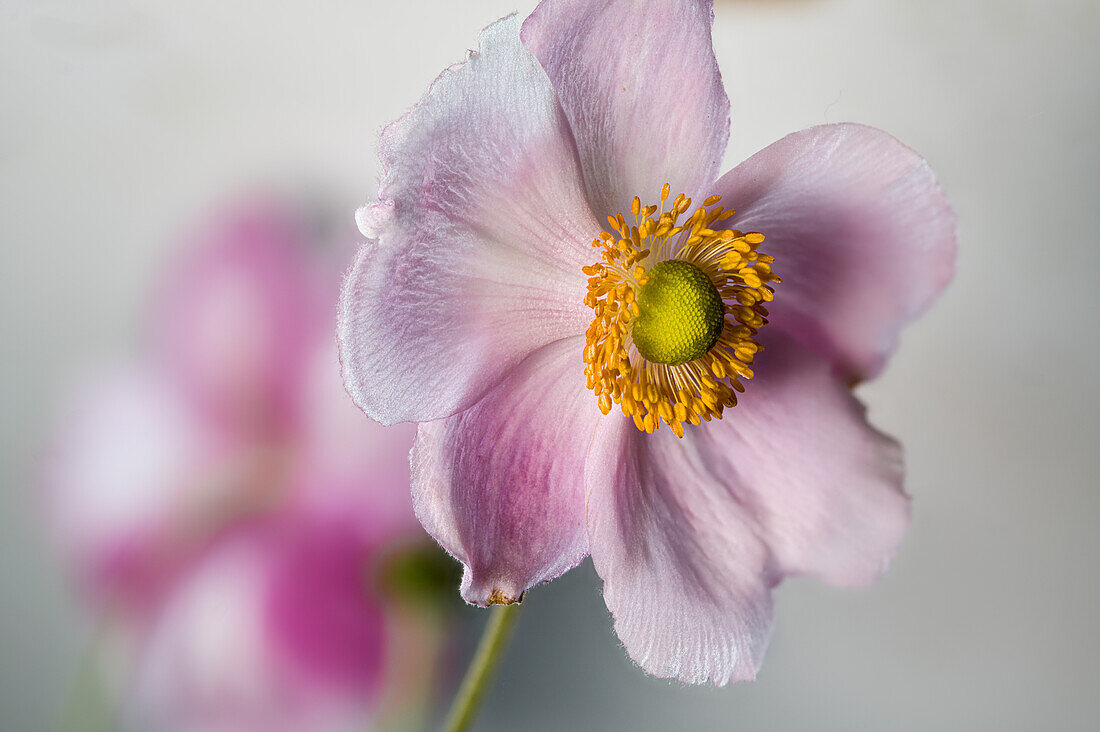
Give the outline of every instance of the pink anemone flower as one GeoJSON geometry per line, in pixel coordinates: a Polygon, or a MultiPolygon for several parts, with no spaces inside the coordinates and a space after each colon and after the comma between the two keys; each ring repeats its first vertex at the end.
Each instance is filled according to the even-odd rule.
{"type": "Polygon", "coordinates": [[[338,331],[345,384],[359,407],[381,422],[420,422],[412,457],[414,506],[424,527],[465,566],[461,595],[475,605],[517,602],[532,585],[555,578],[591,555],[617,633],[630,656],[649,673],[695,683],[753,679],[760,666],[772,627],[772,588],[786,576],[806,574],[839,585],[865,585],[880,576],[904,534],[909,514],[898,443],[871,427],[849,385],[878,374],[896,344],[900,327],[928,307],[953,276],[956,220],[926,161],[887,134],[858,124],[825,125],[789,135],[720,177],[718,167],[728,138],[729,106],[711,45],[712,5],[706,0],[544,0],[524,22],[510,16],[488,27],[465,63],[444,70],[418,105],[382,133],[379,200],[358,213],[368,239],[345,280],[338,331]]]}
{"type": "Polygon", "coordinates": [[[356,729],[381,703],[396,704],[430,686],[432,655],[440,646],[438,620],[433,613],[405,606],[382,585],[396,558],[418,556],[426,537],[416,520],[408,493],[413,426],[381,427],[349,403],[336,368],[333,301],[341,257],[306,208],[279,196],[247,199],[195,232],[166,271],[150,313],[151,345],[130,366],[110,373],[72,402],[44,462],[48,517],[65,561],[132,651],[134,676],[126,692],[126,719],[138,729],[356,729]],[[393,673],[404,674],[405,689],[386,691],[393,673]]]}

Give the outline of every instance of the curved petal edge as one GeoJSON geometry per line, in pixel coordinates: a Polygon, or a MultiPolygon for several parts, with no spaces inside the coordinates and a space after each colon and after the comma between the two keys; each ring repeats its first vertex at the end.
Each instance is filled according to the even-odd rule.
{"type": "Polygon", "coordinates": [[[445,420],[420,425],[412,457],[414,507],[423,525],[465,568],[461,592],[471,604],[484,605],[518,602],[529,587],[555,578],[580,563],[588,554],[583,478],[585,460],[593,434],[602,415],[585,385],[581,367],[582,335],[552,343],[533,353],[488,395],[472,407],[445,420]]]}
{"type": "Polygon", "coordinates": [[[831,362],[846,379],[857,380],[877,376],[898,343],[900,329],[929,307],[952,279],[956,255],[956,217],[926,160],[885,132],[863,125],[847,123],[814,127],[789,135],[749,158],[716,182],[716,192],[738,212],[728,226],[764,233],[766,250],[776,258],[775,271],[784,277],[769,308],[771,325],[787,331],[831,362]]]}

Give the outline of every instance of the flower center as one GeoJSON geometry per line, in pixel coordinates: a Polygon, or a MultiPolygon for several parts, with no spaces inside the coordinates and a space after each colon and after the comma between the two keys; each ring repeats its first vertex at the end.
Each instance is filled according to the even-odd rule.
{"type": "Polygon", "coordinates": [[[602,249],[601,261],[582,269],[589,277],[585,302],[596,315],[586,333],[584,356],[587,387],[593,390],[605,415],[616,402],[640,430],[651,433],[665,423],[680,438],[684,433],[683,425],[722,417],[724,408],[736,405],[736,392],[745,391],[740,379],[752,379],[752,360],[761,347],[755,338],[768,317],[764,303],[771,301],[780,278],[770,271],[774,258],[759,251],[764,234],[714,227],[732,217],[735,211],[716,205],[721,197],[713,195],[681,222],[681,218],[691,207],[692,200],[678,194],[667,212],[668,184],[661,191],[661,204],[642,206],[639,198],[632,199],[632,226],[622,213],[608,217],[609,228],[593,239],[593,246],[602,249]]]}
{"type": "Polygon", "coordinates": [[[649,281],[637,291],[637,300],[641,313],[633,322],[632,335],[634,345],[641,356],[650,362],[669,365],[681,365],[704,356],[718,340],[722,332],[725,308],[717,289],[704,272],[689,262],[675,259],[658,263],[649,272],[649,281]]]}

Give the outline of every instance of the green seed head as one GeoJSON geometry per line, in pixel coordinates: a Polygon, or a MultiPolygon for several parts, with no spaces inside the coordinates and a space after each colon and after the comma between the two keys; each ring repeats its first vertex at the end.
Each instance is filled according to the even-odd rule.
{"type": "Polygon", "coordinates": [[[680,260],[668,260],[655,265],[647,274],[649,281],[638,290],[636,299],[641,313],[633,322],[632,336],[634,344],[641,356],[651,362],[670,365],[680,365],[705,355],[719,339],[722,331],[725,312],[724,304],[717,290],[707,275],[693,264],[680,260]]]}

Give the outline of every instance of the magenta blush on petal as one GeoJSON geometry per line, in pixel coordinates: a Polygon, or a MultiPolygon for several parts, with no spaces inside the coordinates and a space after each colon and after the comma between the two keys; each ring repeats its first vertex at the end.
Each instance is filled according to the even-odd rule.
{"type": "Polygon", "coordinates": [[[380,683],[385,651],[384,613],[370,586],[370,563],[378,549],[352,520],[327,520],[285,526],[273,559],[272,573],[266,596],[266,626],[273,642],[291,666],[315,679],[321,679],[344,691],[376,689],[380,683]]]}
{"type": "Polygon", "coordinates": [[[483,606],[518,601],[530,586],[553,579],[580,563],[588,553],[583,477],[585,457],[600,414],[575,366],[582,339],[578,336],[547,345],[530,356],[478,404],[449,419],[421,425],[413,452],[413,494],[417,515],[428,531],[466,567],[461,591],[466,601],[483,606]]]}

